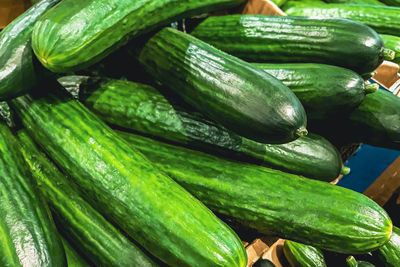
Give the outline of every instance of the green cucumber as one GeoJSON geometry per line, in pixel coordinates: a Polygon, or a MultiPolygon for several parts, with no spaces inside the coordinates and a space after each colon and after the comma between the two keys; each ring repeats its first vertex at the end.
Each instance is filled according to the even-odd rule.
{"type": "Polygon", "coordinates": [[[360,4],[377,5],[385,5],[384,3],[377,0],[325,0],[325,2],[329,3],[333,3],[350,4],[360,4]]]}
{"type": "MultiPolygon", "coordinates": [[[[284,10],[288,16],[309,16],[323,18],[344,18],[360,22],[369,26],[377,32],[381,34],[388,34],[398,36],[400,36],[400,22],[398,19],[400,15],[400,8],[389,6],[381,6],[365,4],[320,4],[316,3],[308,4],[303,4],[297,1],[294,1],[284,10]]],[[[376,41],[370,40],[373,44],[376,41]]],[[[358,34],[353,36],[358,38],[358,34]]]]}
{"type": "Polygon", "coordinates": [[[76,248],[95,266],[157,266],[143,251],[130,241],[118,230],[84,200],[79,195],[77,191],[71,186],[69,181],[39,149],[24,129],[17,131],[17,136],[21,145],[21,150],[25,160],[29,166],[41,193],[49,204],[60,233],[76,248]]]}
{"type": "Polygon", "coordinates": [[[383,40],[384,44],[385,47],[394,51],[395,52],[395,56],[394,59],[390,60],[396,63],[400,63],[400,37],[398,36],[382,34],[380,34],[381,39],[383,40]]]}
{"type": "Polygon", "coordinates": [[[44,74],[44,69],[36,59],[31,47],[31,36],[34,23],[48,10],[61,0],[43,0],[31,7],[5,27],[0,33],[0,100],[6,100],[26,93],[36,85],[44,74]]]}
{"type": "Polygon", "coordinates": [[[32,47],[37,57],[45,67],[54,72],[70,72],[84,69],[99,61],[135,37],[180,19],[212,11],[222,10],[240,5],[245,0],[204,0],[200,1],[192,0],[181,1],[175,0],[165,0],[161,1],[141,0],[134,1],[128,0],[111,0],[107,1],[99,0],[86,1],[76,0],[64,0],[48,12],[34,26],[32,37],[32,47]]]}
{"type": "Polygon", "coordinates": [[[301,102],[306,111],[307,120],[320,119],[337,114],[342,114],[350,111],[360,105],[367,93],[375,92],[378,88],[378,84],[366,84],[361,76],[351,70],[335,66],[323,64],[303,63],[283,64],[255,63],[255,65],[277,78],[290,88],[294,92],[301,102]]]}
{"type": "Polygon", "coordinates": [[[327,267],[324,257],[323,252],[319,249],[312,246],[305,245],[300,243],[288,240],[285,240],[283,250],[285,257],[288,261],[292,267],[327,267]]]}
{"type": "MultiPolygon", "coordinates": [[[[341,18],[323,18],[288,16],[244,15],[236,14],[232,15],[208,17],[193,29],[190,34],[226,52],[250,62],[287,63],[301,62],[314,63],[320,63],[339,66],[350,69],[360,74],[371,72],[377,68],[382,62],[386,51],[378,34],[371,28],[361,23],[341,18]]],[[[304,6],[313,6],[318,4],[311,3],[304,6]]],[[[324,6],[328,4],[320,4],[324,6]]]]}
{"type": "Polygon", "coordinates": [[[338,177],[343,167],[340,155],[336,148],[322,137],[311,133],[286,144],[265,144],[256,142],[238,135],[208,119],[201,114],[187,108],[175,98],[167,97],[154,87],[145,84],[106,78],[79,76],[65,76],[57,79],[69,92],[79,96],[81,102],[103,120],[112,126],[126,129],[172,142],[181,145],[228,157],[247,161],[321,180],[331,181],[338,177]]]}
{"type": "Polygon", "coordinates": [[[63,238],[62,239],[62,240],[66,256],[67,259],[68,267],[90,267],[90,266],[78,253],[69,243],[68,241],[63,238]]]}
{"type": "Polygon", "coordinates": [[[29,170],[20,153],[20,146],[8,126],[0,122],[0,226],[0,266],[10,267],[23,266],[67,266],[65,255],[61,241],[49,210],[44,201],[39,195],[36,187],[29,172],[29,170]]]}
{"type": "Polygon", "coordinates": [[[385,4],[389,6],[398,7],[400,7],[400,1],[398,0],[379,0],[381,1],[385,4]]]}
{"type": "Polygon", "coordinates": [[[221,51],[202,41],[190,35],[168,27],[161,30],[151,37],[141,49],[138,58],[139,62],[154,79],[162,83],[181,97],[186,102],[210,118],[236,133],[250,139],[266,143],[287,143],[307,134],[306,125],[306,115],[303,107],[293,92],[278,80],[260,69],[246,62],[221,51]]]}
{"type": "Polygon", "coordinates": [[[400,230],[399,228],[394,226],[393,228],[392,235],[389,241],[378,249],[379,250],[374,251],[374,254],[377,254],[380,260],[388,267],[397,267],[400,262],[400,230]]]}
{"type": "Polygon", "coordinates": [[[276,265],[274,263],[267,259],[260,259],[257,261],[251,266],[256,267],[276,267],[276,265]]]}
{"type": "Polygon", "coordinates": [[[368,262],[364,261],[358,261],[353,257],[355,256],[348,256],[346,259],[347,266],[352,267],[374,267],[376,266],[368,262]]]}
{"type": "Polygon", "coordinates": [[[204,205],[166,175],[160,171],[138,151],[131,147],[110,128],[77,100],[72,99],[60,85],[49,80],[49,84],[43,84],[43,94],[21,96],[10,101],[11,105],[30,135],[63,171],[68,174],[71,181],[76,184],[85,199],[108,220],[117,226],[149,252],[167,264],[175,266],[196,266],[200,264],[206,266],[245,266],[247,261],[244,247],[235,232],[219,219],[204,205]]]}
{"type": "Polygon", "coordinates": [[[197,151],[175,146],[130,133],[119,132],[132,146],[137,148],[159,168],[173,178],[215,212],[232,218],[246,226],[257,230],[261,233],[272,234],[287,239],[328,250],[344,253],[365,253],[378,248],[387,242],[391,235],[392,223],[386,211],[374,201],[360,193],[324,182],[305,178],[273,169],[224,159],[197,151]]]}

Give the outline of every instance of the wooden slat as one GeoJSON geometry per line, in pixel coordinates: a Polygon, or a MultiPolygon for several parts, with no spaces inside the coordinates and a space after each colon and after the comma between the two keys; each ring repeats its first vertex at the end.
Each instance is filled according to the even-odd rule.
{"type": "Polygon", "coordinates": [[[245,6],[242,13],[245,14],[253,14],[272,15],[276,15],[285,16],[286,14],[275,4],[271,1],[267,0],[249,0],[245,6]]]}
{"type": "Polygon", "coordinates": [[[7,26],[7,25],[21,14],[27,9],[31,6],[31,2],[28,0],[0,0],[0,29],[2,29],[7,26]]]}
{"type": "Polygon", "coordinates": [[[283,251],[283,247],[285,240],[283,239],[279,239],[272,245],[271,245],[269,249],[263,254],[261,258],[263,259],[267,259],[274,263],[276,267],[283,267],[281,262],[283,262],[283,258],[284,256],[283,251]]]}

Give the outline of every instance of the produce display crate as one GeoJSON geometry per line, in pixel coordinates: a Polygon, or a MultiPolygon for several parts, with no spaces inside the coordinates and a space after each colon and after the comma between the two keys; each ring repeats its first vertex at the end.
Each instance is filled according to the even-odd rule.
{"type": "MultiPolygon", "coordinates": [[[[242,239],[243,244],[245,245],[248,256],[248,262],[247,266],[250,267],[261,258],[271,260],[277,267],[281,267],[285,260],[282,251],[284,240],[273,236],[258,236],[254,238],[254,233],[252,239],[242,239]]],[[[364,193],[366,195],[376,201],[379,205],[384,206],[394,194],[399,193],[400,185],[400,156],[388,167],[364,193]]],[[[399,96],[400,92],[399,65],[394,63],[385,61],[377,70],[375,75],[370,80],[377,83],[383,88],[390,91],[399,96]]],[[[31,6],[30,0],[0,0],[0,31],[9,23],[25,10],[31,6]]],[[[244,14],[259,14],[284,16],[286,15],[279,7],[269,0],[250,0],[238,10],[234,11],[244,14]]],[[[340,148],[340,152],[343,160],[345,162],[356,153],[361,145],[360,143],[352,143],[340,148]]],[[[339,176],[336,180],[330,182],[336,184],[343,176],[339,176]]],[[[396,201],[400,205],[400,196],[396,201]]]]}

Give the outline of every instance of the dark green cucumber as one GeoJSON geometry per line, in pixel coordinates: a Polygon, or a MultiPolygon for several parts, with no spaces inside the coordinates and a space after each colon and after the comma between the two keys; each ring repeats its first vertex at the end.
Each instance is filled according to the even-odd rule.
{"type": "Polygon", "coordinates": [[[283,250],[285,257],[288,261],[292,267],[327,267],[324,257],[323,252],[319,249],[312,246],[306,245],[296,242],[288,240],[285,240],[283,250]]]}
{"type": "Polygon", "coordinates": [[[30,135],[70,178],[73,183],[77,185],[83,197],[108,220],[112,222],[151,253],[169,265],[178,266],[196,266],[200,264],[206,266],[245,266],[247,261],[244,247],[237,235],[224,223],[220,220],[204,205],[166,175],[160,171],[138,151],[131,147],[110,128],[77,100],[72,99],[60,84],[43,84],[44,96],[36,95],[27,95],[13,99],[9,102],[30,135]]]}
{"type": "Polygon", "coordinates": [[[218,122],[227,128],[247,138],[266,143],[286,143],[306,134],[306,115],[303,107],[293,92],[278,80],[260,69],[246,62],[221,51],[202,41],[190,35],[171,28],[164,28],[151,37],[142,48],[138,57],[139,61],[149,74],[156,80],[162,83],[181,97],[186,102],[213,120],[218,122]]]}
{"type": "Polygon", "coordinates": [[[301,102],[306,111],[307,119],[320,119],[340,113],[348,112],[360,105],[367,93],[375,92],[378,88],[378,84],[366,84],[361,76],[351,70],[335,66],[323,64],[303,63],[281,64],[255,63],[254,65],[262,69],[277,78],[290,88],[294,92],[301,102]]]}
{"type": "MultiPolygon", "coordinates": [[[[389,6],[381,6],[365,4],[320,4],[316,3],[308,4],[303,4],[297,1],[292,1],[288,7],[288,8],[284,10],[289,16],[309,16],[323,18],[345,18],[363,23],[369,26],[379,33],[400,36],[400,22],[398,19],[400,15],[400,8],[389,6]]],[[[371,43],[375,43],[375,41],[371,39],[371,43]]],[[[357,38],[358,34],[353,36],[357,38]]],[[[364,41],[367,43],[368,39],[364,41]]]]}
{"type": "Polygon", "coordinates": [[[78,253],[69,243],[68,241],[63,238],[62,239],[62,240],[66,256],[67,259],[68,267],[90,267],[90,266],[78,253]]]}
{"type": "Polygon", "coordinates": [[[176,143],[185,146],[224,156],[247,161],[321,180],[331,181],[338,177],[343,167],[340,155],[336,148],[322,137],[311,133],[288,143],[275,145],[259,143],[238,135],[208,119],[201,114],[185,107],[174,98],[164,96],[160,91],[153,87],[145,84],[113,79],[79,76],[64,76],[58,80],[66,89],[75,95],[79,93],[81,101],[98,116],[112,126],[116,126],[176,143]]]}
{"type": "MultiPolygon", "coordinates": [[[[234,14],[236,15],[216,16],[208,17],[192,30],[190,34],[230,54],[251,62],[285,63],[296,62],[320,63],[339,66],[350,69],[360,74],[364,74],[375,70],[382,62],[384,58],[384,48],[383,43],[378,34],[368,26],[358,22],[340,18],[322,18],[287,16],[245,15],[234,14]]],[[[308,5],[314,6],[314,2],[308,5]]]]}
{"type": "Polygon", "coordinates": [[[256,267],[276,267],[276,265],[274,263],[269,260],[265,259],[260,259],[257,261],[251,266],[256,267]]]}
{"type": "Polygon", "coordinates": [[[364,261],[358,261],[353,257],[355,256],[350,256],[346,258],[346,262],[348,267],[374,267],[376,266],[368,262],[364,261]]]}
{"type": "Polygon", "coordinates": [[[215,156],[197,151],[171,145],[144,137],[124,132],[119,132],[130,144],[138,149],[162,170],[174,179],[214,211],[218,213],[235,219],[245,225],[266,234],[273,234],[283,238],[292,240],[324,249],[345,253],[365,253],[378,248],[389,240],[392,229],[392,223],[386,211],[372,200],[360,193],[324,182],[305,178],[273,169],[219,158],[215,156]]]}
{"type": "Polygon", "coordinates": [[[398,0],[381,0],[382,2],[389,6],[398,7],[400,7],[400,1],[398,0]]]}
{"type": "Polygon", "coordinates": [[[10,267],[23,266],[66,266],[66,259],[62,244],[49,210],[44,201],[39,195],[31,176],[28,167],[24,161],[19,151],[20,147],[16,139],[8,127],[4,123],[0,122],[0,228],[0,266],[10,267]]]}
{"type": "Polygon", "coordinates": [[[377,5],[386,5],[382,2],[377,0],[325,0],[325,2],[329,3],[333,3],[350,4],[360,4],[377,5]]]}
{"type": "Polygon", "coordinates": [[[377,254],[382,263],[387,267],[395,267],[399,265],[400,261],[400,230],[399,228],[394,226],[393,228],[392,235],[389,241],[373,253],[377,254]]]}
{"type": "Polygon", "coordinates": [[[29,166],[33,176],[38,184],[39,190],[46,200],[50,207],[54,216],[59,232],[95,266],[157,266],[143,251],[130,241],[118,230],[84,200],[80,197],[78,193],[70,184],[68,180],[45,155],[41,152],[27,133],[24,128],[16,132],[21,145],[21,150],[25,160],[29,166]]]}
{"type": "Polygon", "coordinates": [[[107,1],[99,0],[86,1],[76,0],[64,0],[48,12],[35,25],[32,36],[32,47],[37,57],[44,66],[54,72],[69,72],[83,69],[102,59],[135,37],[144,33],[149,32],[161,26],[165,26],[176,20],[212,11],[223,10],[227,8],[234,7],[244,2],[244,0],[187,0],[183,1],[175,0],[154,1],[150,0],[111,0],[107,1]]]}
{"type": "Polygon", "coordinates": [[[400,37],[398,36],[382,34],[380,34],[381,39],[383,40],[384,44],[385,47],[394,51],[395,52],[395,56],[394,59],[390,60],[396,63],[400,63],[400,37]]]}
{"type": "Polygon", "coordinates": [[[34,5],[14,20],[5,28],[0,33],[0,100],[10,99],[10,98],[24,94],[34,87],[38,82],[44,73],[44,69],[36,59],[31,47],[31,36],[34,23],[48,10],[61,0],[44,0],[34,5]]]}

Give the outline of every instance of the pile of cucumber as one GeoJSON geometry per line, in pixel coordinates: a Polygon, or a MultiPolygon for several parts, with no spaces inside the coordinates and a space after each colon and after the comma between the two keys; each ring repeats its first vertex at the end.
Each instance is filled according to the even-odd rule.
{"type": "Polygon", "coordinates": [[[388,34],[396,34],[400,8],[377,4],[373,9],[384,8],[389,21],[370,16],[311,17],[313,7],[329,5],[311,0],[288,2],[287,16],[239,15],[245,0],[161,0],[40,0],[0,32],[0,129],[0,266],[249,266],[241,228],[285,239],[284,254],[287,266],[331,266],[330,257],[342,259],[342,266],[365,266],[369,256],[384,266],[400,266],[400,233],[385,210],[364,194],[329,183],[349,172],[339,151],[341,145],[358,142],[400,150],[400,98],[368,81],[382,61],[399,59],[397,44],[388,34]]]}

